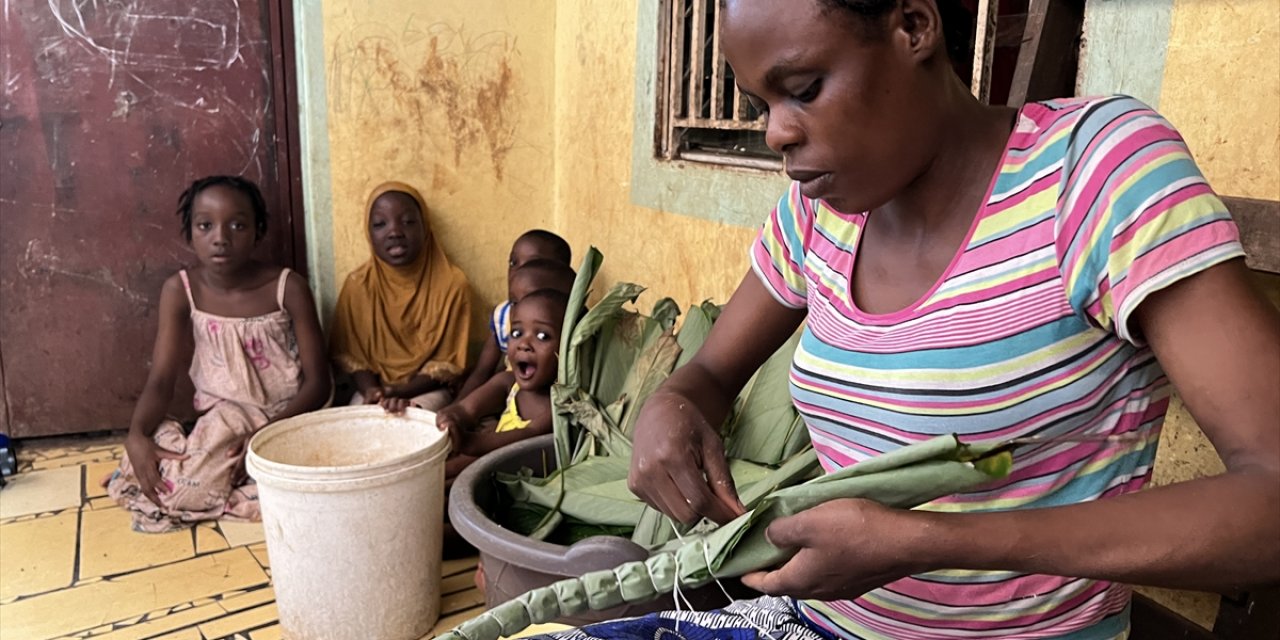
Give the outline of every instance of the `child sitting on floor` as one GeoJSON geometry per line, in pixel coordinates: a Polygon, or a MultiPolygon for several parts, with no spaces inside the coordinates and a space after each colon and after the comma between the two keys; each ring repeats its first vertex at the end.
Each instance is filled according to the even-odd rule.
{"type": "Polygon", "coordinates": [[[330,396],[331,382],[317,313],[306,280],[287,269],[257,261],[252,254],[267,229],[267,213],[262,195],[252,182],[235,176],[214,176],[195,181],[178,199],[182,234],[194,251],[199,266],[173,275],[164,283],[159,300],[159,325],[150,372],[132,417],[121,466],[104,481],[109,495],[132,514],[135,531],[163,532],[199,521],[228,517],[246,520],[260,519],[256,488],[244,475],[243,462],[248,439],[269,422],[321,408],[330,396]],[[200,415],[189,434],[177,421],[165,418],[177,378],[187,366],[196,390],[194,404],[200,415]]]}
{"type": "Polygon", "coordinates": [[[433,411],[451,402],[450,388],[459,380],[465,365],[470,323],[470,289],[465,274],[450,261],[430,224],[428,204],[414,187],[400,182],[385,182],[371,191],[366,208],[366,233],[372,250],[369,260],[346,278],[335,309],[330,348],[337,370],[349,376],[357,389],[351,404],[379,404],[391,413],[401,413],[410,404],[433,411]]]}
{"type": "MultiPolygon", "coordinates": [[[[567,242],[557,234],[539,229],[524,232],[513,244],[508,260],[508,284],[509,290],[517,271],[530,262],[539,261],[552,261],[571,269],[572,250],[567,242]]],[[[494,307],[490,322],[491,339],[486,340],[478,362],[458,392],[456,399],[460,400],[489,380],[498,368],[507,350],[507,335],[510,328],[509,317],[511,302],[518,298],[510,297],[494,307]]],[[[572,277],[565,290],[566,294],[572,285],[572,277]]]]}
{"type": "Polygon", "coordinates": [[[438,428],[449,432],[453,451],[470,456],[479,456],[512,443],[550,432],[552,428],[550,389],[557,378],[559,342],[568,296],[564,292],[553,289],[539,289],[520,298],[513,306],[507,358],[511,369],[496,374],[465,399],[441,410],[436,416],[438,428]],[[497,424],[484,424],[484,418],[497,415],[497,424]]]}

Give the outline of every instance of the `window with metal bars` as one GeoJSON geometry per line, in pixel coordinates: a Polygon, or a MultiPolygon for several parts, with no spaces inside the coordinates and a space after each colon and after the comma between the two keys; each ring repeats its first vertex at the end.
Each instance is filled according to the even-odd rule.
{"type": "MultiPolygon", "coordinates": [[[[657,158],[776,171],[782,168],[782,158],[765,145],[766,122],[738,90],[733,73],[720,49],[720,0],[659,0],[660,35],[655,148],[657,158]]],[[[964,44],[953,63],[958,74],[967,79],[975,96],[984,102],[1009,96],[1011,105],[1020,106],[1026,91],[1019,93],[1013,65],[1026,54],[1021,43],[1039,39],[1050,0],[956,0],[953,9],[970,13],[969,32],[960,34],[964,44]],[[1040,8],[1028,14],[1028,2],[1040,8]],[[997,13],[1001,16],[997,29],[997,13]]],[[[1064,26],[1069,42],[1072,24],[1064,26]]],[[[1074,22],[1075,38],[1079,38],[1079,24],[1074,22]]],[[[1021,85],[1029,84],[1024,76],[1021,85]]]]}
{"type": "Polygon", "coordinates": [[[765,121],[738,89],[731,69],[726,62],[719,45],[719,0],[662,0],[660,7],[662,43],[659,47],[658,125],[656,133],[656,150],[658,158],[776,171],[782,168],[782,158],[765,145],[765,121]]]}

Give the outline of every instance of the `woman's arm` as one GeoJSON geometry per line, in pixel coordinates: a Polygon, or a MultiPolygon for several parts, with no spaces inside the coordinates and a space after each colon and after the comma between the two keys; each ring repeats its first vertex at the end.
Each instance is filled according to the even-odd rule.
{"type": "Polygon", "coordinates": [[[285,307],[292,319],[300,356],[303,378],[297,394],[288,402],[283,410],[271,419],[278,420],[319,409],[328,401],[333,386],[325,347],[313,297],[305,280],[298,273],[290,273],[286,281],[284,301],[285,307]]]}
{"type": "Polygon", "coordinates": [[[748,272],[711,330],[705,343],[690,362],[676,371],[648,398],[637,421],[633,438],[634,450],[628,481],[631,491],[653,507],[682,522],[691,523],[704,516],[725,523],[743,510],[729,472],[719,431],[738,393],[755,372],[794,332],[805,317],[805,311],[786,307],[777,301],[752,272],[748,272]]]}
{"type": "Polygon", "coordinates": [[[954,514],[890,510],[865,501],[839,501],[776,523],[768,532],[775,545],[803,548],[794,560],[778,571],[750,576],[743,583],[768,593],[824,598],[851,597],[904,575],[937,569],[1003,570],[1083,577],[1178,588],[1225,590],[1280,581],[1280,313],[1251,289],[1241,260],[1211,268],[1149,296],[1135,312],[1136,323],[1186,404],[1225,462],[1227,473],[1127,495],[1061,507],[992,513],[954,514]]]}
{"type": "Polygon", "coordinates": [[[464,398],[491,378],[501,359],[502,353],[497,343],[496,338],[491,336],[490,340],[486,340],[478,361],[473,370],[458,392],[458,400],[464,398]]]}
{"type": "Polygon", "coordinates": [[[175,275],[168,278],[162,288],[159,306],[159,324],[153,349],[152,364],[143,390],[135,406],[125,444],[126,451],[143,493],[156,505],[161,505],[157,492],[161,480],[158,465],[160,459],[186,459],[185,455],[169,451],[157,446],[152,438],[172,402],[177,377],[190,365],[193,349],[193,343],[188,306],[180,276],[175,275]]]}

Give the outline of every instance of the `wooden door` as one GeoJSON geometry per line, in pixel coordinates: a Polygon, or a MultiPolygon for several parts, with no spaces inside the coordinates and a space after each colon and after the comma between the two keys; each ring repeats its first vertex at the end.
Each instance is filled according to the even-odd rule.
{"type": "MultiPolygon", "coordinates": [[[[156,324],[157,302],[162,281],[194,258],[182,238],[174,211],[178,195],[193,179],[211,174],[241,174],[259,183],[273,216],[261,256],[284,265],[302,267],[301,225],[289,72],[292,60],[289,2],[264,0],[6,0],[0,36],[0,308],[0,429],[15,437],[125,428],[146,376],[156,324]]],[[[190,405],[188,395],[174,403],[190,405]]]]}

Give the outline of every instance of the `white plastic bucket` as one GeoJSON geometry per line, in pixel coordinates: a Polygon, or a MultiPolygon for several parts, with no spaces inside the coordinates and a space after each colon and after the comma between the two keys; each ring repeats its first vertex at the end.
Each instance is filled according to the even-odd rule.
{"type": "Polygon", "coordinates": [[[260,431],[251,439],[245,467],[257,482],[280,623],[285,636],[293,640],[416,640],[430,631],[439,617],[445,458],[448,450],[448,438],[436,428],[434,413],[410,407],[403,416],[392,416],[376,405],[332,408],[283,420],[260,431]]]}

